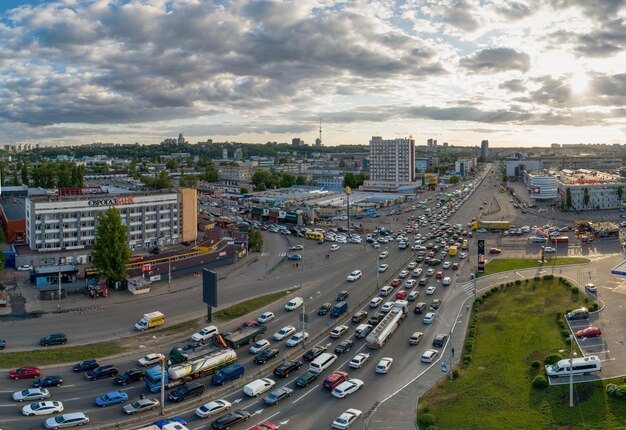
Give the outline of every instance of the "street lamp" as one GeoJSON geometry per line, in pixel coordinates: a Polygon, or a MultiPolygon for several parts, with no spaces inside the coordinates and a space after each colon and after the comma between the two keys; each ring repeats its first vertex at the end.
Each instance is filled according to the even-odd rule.
{"type": "MultiPolygon", "coordinates": [[[[575,336],[572,334],[570,334],[570,354],[569,365],[570,369],[569,378],[570,391],[569,402],[569,406],[572,407],[574,406],[573,399],[573,358],[577,355],[574,351],[573,346],[575,342],[575,336]]],[[[558,351],[562,353],[566,351],[562,349],[558,351]]]]}
{"type": "Polygon", "coordinates": [[[451,346],[452,342],[452,338],[453,326],[449,324],[447,320],[435,309],[431,305],[430,311],[434,312],[436,316],[438,316],[441,322],[449,329],[448,338],[448,342],[450,345],[450,380],[454,379],[453,378],[453,369],[454,351],[453,353],[454,348],[451,346]]]}
{"type": "Polygon", "coordinates": [[[164,384],[165,376],[165,365],[166,361],[165,354],[162,354],[161,363],[161,376],[160,397],[160,415],[164,416],[164,409],[165,389],[165,382],[164,384]]]}

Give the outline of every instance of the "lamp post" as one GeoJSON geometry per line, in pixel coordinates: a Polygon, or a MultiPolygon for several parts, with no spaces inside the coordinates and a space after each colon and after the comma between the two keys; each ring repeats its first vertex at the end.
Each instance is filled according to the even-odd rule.
{"type": "Polygon", "coordinates": [[[165,354],[163,354],[161,360],[161,376],[160,397],[160,415],[164,416],[164,412],[165,390],[165,354]]]}
{"type": "MultiPolygon", "coordinates": [[[[575,336],[572,334],[570,334],[570,352],[569,365],[570,369],[569,376],[569,406],[572,407],[574,406],[573,399],[573,359],[576,354],[573,348],[575,340],[575,336]]],[[[566,351],[564,348],[558,351],[562,353],[566,351]]]]}
{"type": "Polygon", "coordinates": [[[443,324],[448,327],[449,331],[448,336],[448,342],[450,345],[450,375],[449,377],[451,381],[453,378],[453,368],[454,362],[453,364],[454,358],[453,347],[451,346],[452,342],[452,338],[453,326],[449,324],[445,318],[435,309],[431,305],[430,310],[435,313],[443,324]]]}

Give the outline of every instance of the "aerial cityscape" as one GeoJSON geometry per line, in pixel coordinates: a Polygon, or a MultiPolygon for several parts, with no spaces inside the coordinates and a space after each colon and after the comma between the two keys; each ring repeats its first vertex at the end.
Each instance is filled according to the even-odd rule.
{"type": "Polygon", "coordinates": [[[325,0],[2,0],[0,7],[0,367],[0,430],[57,428],[174,430],[403,429],[435,430],[494,429],[626,429],[626,346],[624,342],[626,278],[626,160],[623,71],[626,1],[472,0],[339,1],[325,0]]]}

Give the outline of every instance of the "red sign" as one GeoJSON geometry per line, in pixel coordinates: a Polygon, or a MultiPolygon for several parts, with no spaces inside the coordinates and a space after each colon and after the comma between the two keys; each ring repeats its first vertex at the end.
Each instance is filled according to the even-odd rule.
{"type": "Polygon", "coordinates": [[[150,264],[143,264],[141,267],[142,271],[144,272],[151,271],[152,269],[152,265],[150,264]]]}
{"type": "Polygon", "coordinates": [[[536,194],[540,194],[540,189],[539,187],[535,187],[531,189],[531,193],[536,194]]]}
{"type": "Polygon", "coordinates": [[[222,257],[227,255],[228,254],[224,251],[223,251],[219,253],[219,256],[222,257]]]}

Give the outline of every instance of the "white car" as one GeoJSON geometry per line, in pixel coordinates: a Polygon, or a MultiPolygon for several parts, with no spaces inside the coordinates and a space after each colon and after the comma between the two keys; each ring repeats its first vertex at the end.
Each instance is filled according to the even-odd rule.
{"type": "Polygon", "coordinates": [[[376,373],[382,374],[386,374],[389,370],[393,363],[393,358],[389,357],[383,357],[379,362],[377,365],[375,369],[376,373]]]}
{"type": "Polygon", "coordinates": [[[352,408],[348,409],[333,421],[332,427],[338,429],[347,429],[362,415],[362,411],[355,409],[352,408]]]}
{"type": "Polygon", "coordinates": [[[417,262],[410,262],[407,267],[408,270],[413,270],[417,266],[417,262]]]}
{"type": "Polygon", "coordinates": [[[398,275],[399,278],[405,278],[409,275],[409,271],[405,270],[402,270],[398,275]]]}
{"type": "Polygon", "coordinates": [[[378,269],[378,272],[381,273],[385,272],[388,268],[388,264],[381,264],[378,269]]]}
{"type": "Polygon", "coordinates": [[[349,367],[354,368],[361,368],[364,363],[369,359],[370,355],[369,353],[358,353],[349,363],[349,367]]]}
{"type": "Polygon", "coordinates": [[[362,277],[362,272],[359,270],[355,270],[348,275],[347,280],[348,281],[352,282],[357,280],[362,277]]]}
{"type": "Polygon", "coordinates": [[[406,281],[404,285],[404,288],[409,289],[413,288],[416,284],[417,282],[418,281],[414,279],[410,279],[406,281]]]}
{"type": "Polygon", "coordinates": [[[22,408],[22,414],[26,416],[35,416],[53,414],[63,412],[64,408],[63,403],[58,401],[42,401],[44,402],[33,403],[22,408]]]}
{"type": "Polygon", "coordinates": [[[232,404],[226,400],[220,399],[205,404],[199,407],[195,411],[196,415],[201,418],[206,418],[223,412],[231,408],[232,404]]]}
{"type": "Polygon", "coordinates": [[[587,292],[596,293],[597,293],[597,287],[592,283],[587,283],[589,284],[585,284],[584,287],[587,292]]]}
{"type": "Polygon", "coordinates": [[[393,307],[395,303],[394,301],[388,301],[381,307],[380,312],[384,313],[388,313],[393,307]]]}
{"type": "Polygon", "coordinates": [[[436,287],[434,286],[429,286],[428,288],[427,286],[426,293],[427,295],[431,295],[435,293],[436,287]]]}
{"type": "Polygon", "coordinates": [[[210,340],[214,335],[219,334],[219,330],[214,326],[209,326],[199,330],[198,332],[192,335],[191,339],[196,342],[200,342],[208,340],[210,340]]]}
{"type": "Polygon", "coordinates": [[[50,393],[47,389],[43,388],[30,388],[24,390],[13,393],[12,397],[14,401],[21,402],[31,400],[42,400],[50,397],[50,393]]]}
{"type": "Polygon", "coordinates": [[[451,263],[450,261],[446,261],[442,264],[442,268],[445,269],[447,269],[451,267],[451,263]]]}
{"type": "Polygon", "coordinates": [[[31,265],[24,265],[17,267],[17,270],[20,271],[31,271],[33,270],[33,266],[31,265]]]}
{"type": "Polygon", "coordinates": [[[434,349],[428,349],[428,350],[424,352],[422,356],[420,361],[424,363],[431,363],[435,358],[438,354],[438,351],[434,349]]]}
{"type": "Polygon", "coordinates": [[[287,340],[286,345],[288,347],[294,347],[305,341],[309,336],[308,332],[298,332],[291,336],[291,338],[287,340]]]}
{"type": "Polygon", "coordinates": [[[336,327],[330,332],[330,337],[335,339],[340,337],[348,331],[350,329],[346,326],[344,325],[340,325],[336,327]]]}
{"type": "Polygon", "coordinates": [[[270,342],[266,339],[261,339],[257,341],[249,348],[249,352],[253,354],[257,354],[261,352],[270,347],[270,342]]]}
{"type": "Polygon", "coordinates": [[[373,308],[377,308],[382,302],[384,300],[380,297],[374,297],[369,303],[369,307],[373,309],[373,308]]]}
{"type": "Polygon", "coordinates": [[[84,413],[80,412],[75,412],[61,415],[51,418],[47,419],[44,423],[45,428],[50,429],[56,429],[68,427],[81,426],[89,422],[89,418],[84,413]]]}
{"type": "Polygon", "coordinates": [[[412,301],[416,300],[419,295],[419,291],[411,291],[408,296],[407,299],[408,301],[412,301]]]}
{"type": "Polygon", "coordinates": [[[330,250],[331,252],[338,251],[336,250],[340,249],[340,245],[332,244],[334,245],[331,245],[330,250]]]}
{"type": "Polygon", "coordinates": [[[144,367],[149,366],[156,364],[158,364],[164,359],[164,355],[160,353],[151,353],[139,359],[138,362],[139,365],[144,367]]]}
{"type": "Polygon", "coordinates": [[[273,339],[277,341],[281,341],[282,340],[288,336],[292,335],[296,330],[297,329],[293,326],[289,325],[282,328],[277,332],[273,335],[273,339]]]}
{"type": "Polygon", "coordinates": [[[426,313],[423,319],[423,323],[426,324],[431,324],[435,318],[435,313],[433,312],[429,312],[427,313],[426,313]]]}
{"type": "Polygon", "coordinates": [[[267,311],[269,312],[265,312],[258,317],[257,322],[261,324],[264,324],[274,319],[275,317],[274,313],[267,311]]]}
{"type": "Polygon", "coordinates": [[[430,277],[430,276],[434,275],[435,271],[433,268],[429,268],[426,272],[426,274],[425,275],[430,277]]]}
{"type": "Polygon", "coordinates": [[[332,396],[339,398],[344,398],[351,394],[352,394],[359,390],[364,384],[363,380],[357,379],[350,379],[342,383],[332,390],[332,396]]]}
{"type": "Polygon", "coordinates": [[[303,245],[299,244],[299,245],[290,246],[288,249],[290,251],[302,250],[304,249],[303,245]]]}
{"type": "Polygon", "coordinates": [[[556,251],[556,249],[552,247],[545,247],[544,250],[545,253],[555,253],[556,251]]]}
{"type": "Polygon", "coordinates": [[[292,299],[285,305],[285,310],[290,311],[297,309],[302,306],[304,302],[302,298],[300,297],[296,297],[292,299]]]}
{"type": "Polygon", "coordinates": [[[383,259],[387,258],[388,254],[389,254],[388,251],[383,251],[383,252],[379,254],[379,259],[383,259]]]}
{"type": "Polygon", "coordinates": [[[464,259],[468,257],[468,253],[466,252],[461,252],[459,255],[459,259],[464,259]]]}
{"type": "Polygon", "coordinates": [[[442,285],[444,286],[448,286],[451,285],[451,277],[444,277],[442,281],[442,285]]]}

